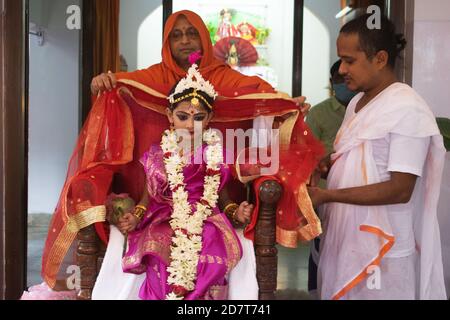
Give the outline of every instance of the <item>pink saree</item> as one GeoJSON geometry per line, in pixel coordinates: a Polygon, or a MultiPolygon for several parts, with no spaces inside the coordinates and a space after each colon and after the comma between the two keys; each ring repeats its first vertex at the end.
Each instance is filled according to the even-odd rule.
{"type": "MultiPolygon", "coordinates": [[[[167,294],[172,291],[167,282],[168,274],[166,269],[169,263],[171,239],[173,232],[169,224],[172,211],[172,203],[171,192],[168,186],[163,160],[163,152],[159,145],[152,145],[148,151],[144,153],[140,161],[144,168],[146,175],[146,182],[150,200],[147,212],[135,230],[129,234],[129,248],[122,261],[123,271],[138,274],[146,272],[146,279],[140,288],[139,297],[144,300],[164,300],[167,294]]],[[[202,235],[203,243],[197,268],[197,278],[195,289],[185,296],[185,300],[226,300],[228,295],[228,286],[226,277],[242,257],[242,248],[235,231],[225,215],[216,206],[212,214],[205,222],[202,235]]],[[[195,213],[195,206],[202,196],[204,180],[206,169],[206,163],[196,164],[192,161],[183,169],[189,202],[195,213]]],[[[219,192],[231,178],[231,169],[224,163],[221,167],[221,181],[219,192]]],[[[201,147],[195,152],[204,152],[205,146],[201,147]]],[[[190,155],[193,160],[194,155],[190,155]]]]}

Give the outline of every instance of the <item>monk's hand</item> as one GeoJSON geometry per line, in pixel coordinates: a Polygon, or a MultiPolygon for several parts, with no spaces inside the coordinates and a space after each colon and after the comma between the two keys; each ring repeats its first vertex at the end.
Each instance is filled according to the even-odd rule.
{"type": "Polygon", "coordinates": [[[93,78],[91,84],[91,91],[93,95],[99,95],[106,91],[110,91],[114,89],[116,87],[117,81],[115,74],[110,71],[107,72],[109,73],[103,73],[93,78]]]}
{"type": "Polygon", "coordinates": [[[326,190],[316,187],[308,187],[308,193],[310,198],[312,202],[313,207],[316,208],[321,205],[327,202],[326,191],[326,190]]]}
{"type": "Polygon", "coordinates": [[[292,101],[295,102],[301,113],[305,116],[308,114],[310,109],[311,109],[311,105],[308,103],[306,103],[306,97],[302,96],[298,97],[296,97],[292,98],[292,101]]]}
{"type": "Polygon", "coordinates": [[[242,202],[237,210],[237,212],[235,218],[238,221],[243,224],[248,224],[251,220],[251,218],[253,211],[254,206],[246,201],[245,201],[243,202],[242,202]]]}

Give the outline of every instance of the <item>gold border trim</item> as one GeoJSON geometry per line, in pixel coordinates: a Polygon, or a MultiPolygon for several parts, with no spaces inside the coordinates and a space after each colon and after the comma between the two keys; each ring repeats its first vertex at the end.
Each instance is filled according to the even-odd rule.
{"type": "Polygon", "coordinates": [[[168,97],[167,96],[159,92],[136,81],[127,79],[119,79],[121,80],[117,80],[117,82],[123,83],[131,86],[141,90],[149,94],[159,98],[163,98],[165,99],[168,97]]]}
{"type": "MultiPolygon", "coordinates": [[[[257,93],[244,95],[233,97],[229,97],[219,96],[218,99],[221,100],[236,99],[240,100],[255,99],[276,99],[293,100],[286,92],[277,91],[276,93],[257,93]]],[[[126,84],[141,90],[147,93],[157,97],[166,99],[167,96],[143,84],[133,80],[127,79],[121,79],[116,81],[117,82],[126,84]]]]}
{"type": "Polygon", "coordinates": [[[68,223],[62,228],[51,249],[48,255],[47,262],[45,267],[46,273],[44,279],[51,288],[52,288],[56,285],[57,275],[68,250],[77,236],[79,230],[84,228],[92,224],[105,221],[106,215],[106,206],[97,206],[84,211],[72,217],[70,217],[68,223]]]}
{"type": "Polygon", "coordinates": [[[77,232],[82,229],[87,227],[93,223],[102,222],[106,220],[106,208],[103,204],[102,206],[97,206],[83,211],[75,215],[70,217],[67,226],[69,232],[77,232]]]}

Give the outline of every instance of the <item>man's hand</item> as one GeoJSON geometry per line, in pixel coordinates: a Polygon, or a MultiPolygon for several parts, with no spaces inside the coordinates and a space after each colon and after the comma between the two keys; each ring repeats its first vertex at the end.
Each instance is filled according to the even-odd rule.
{"type": "Polygon", "coordinates": [[[235,218],[238,221],[243,224],[246,224],[250,222],[254,206],[245,201],[243,202],[242,202],[237,210],[237,212],[235,218]]]}
{"type": "Polygon", "coordinates": [[[117,82],[115,74],[110,71],[107,73],[103,73],[93,78],[91,84],[91,91],[93,95],[99,95],[103,93],[105,91],[110,91],[116,87],[117,82]]]}
{"type": "Polygon", "coordinates": [[[123,217],[119,219],[119,222],[117,226],[118,228],[122,234],[126,234],[132,231],[134,231],[139,221],[137,217],[134,214],[130,213],[126,213],[123,217]]]}
{"type": "Polygon", "coordinates": [[[305,116],[308,114],[310,109],[311,109],[311,105],[308,103],[306,103],[306,97],[302,96],[298,97],[292,98],[292,101],[296,103],[296,104],[299,108],[300,112],[305,116]]]}
{"type": "Polygon", "coordinates": [[[326,192],[327,191],[317,187],[308,187],[308,192],[314,208],[316,208],[321,205],[327,202],[326,192]]]}
{"type": "Polygon", "coordinates": [[[317,187],[321,178],[322,178],[326,179],[328,175],[331,165],[331,160],[330,156],[326,157],[320,161],[318,165],[312,174],[309,185],[312,187],[317,187]]]}

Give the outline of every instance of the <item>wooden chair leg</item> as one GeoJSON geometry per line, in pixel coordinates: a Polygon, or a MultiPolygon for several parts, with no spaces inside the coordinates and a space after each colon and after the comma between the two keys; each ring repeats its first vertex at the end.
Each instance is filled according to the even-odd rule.
{"type": "Polygon", "coordinates": [[[96,278],[100,272],[103,262],[106,251],[106,246],[100,239],[98,240],[99,246],[99,250],[97,256],[97,263],[96,268],[97,266],[96,273],[96,278]]]}
{"type": "Polygon", "coordinates": [[[91,300],[92,292],[95,282],[97,274],[97,255],[99,250],[98,241],[99,241],[94,226],[92,225],[79,231],[78,235],[77,260],[77,264],[80,268],[81,277],[80,282],[80,290],[77,295],[77,300],[91,300]]]}
{"type": "Polygon", "coordinates": [[[255,231],[255,237],[254,241],[256,258],[257,272],[257,277],[259,288],[259,300],[274,300],[277,286],[277,261],[276,236],[276,211],[277,205],[282,193],[282,187],[277,181],[265,181],[261,186],[259,192],[260,206],[258,219],[255,231]]]}

